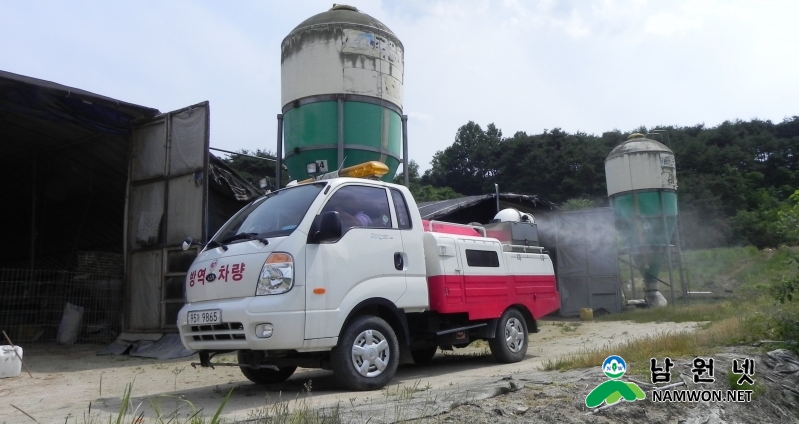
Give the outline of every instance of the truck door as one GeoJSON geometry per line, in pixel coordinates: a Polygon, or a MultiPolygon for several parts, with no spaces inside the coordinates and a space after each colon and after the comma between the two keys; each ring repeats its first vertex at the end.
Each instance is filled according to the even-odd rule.
{"type": "Polygon", "coordinates": [[[306,312],[305,339],[317,339],[338,337],[341,326],[352,308],[365,299],[382,298],[394,302],[406,291],[405,273],[402,264],[396,260],[403,255],[402,238],[390,212],[387,191],[384,187],[364,185],[348,185],[340,187],[332,193],[320,213],[336,210],[342,216],[343,234],[341,238],[333,242],[306,245],[306,312]]]}

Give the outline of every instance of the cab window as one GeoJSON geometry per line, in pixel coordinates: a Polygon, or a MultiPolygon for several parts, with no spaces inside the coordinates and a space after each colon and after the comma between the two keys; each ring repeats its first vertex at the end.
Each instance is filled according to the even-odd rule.
{"type": "Polygon", "coordinates": [[[391,189],[391,194],[394,205],[397,218],[398,222],[398,229],[412,229],[408,207],[403,195],[400,191],[395,189],[391,189]]]}
{"type": "Polygon", "coordinates": [[[335,192],[324,207],[322,212],[335,211],[339,212],[345,232],[349,229],[361,227],[368,228],[391,228],[392,224],[386,192],[384,188],[361,186],[345,186],[335,192]]]}

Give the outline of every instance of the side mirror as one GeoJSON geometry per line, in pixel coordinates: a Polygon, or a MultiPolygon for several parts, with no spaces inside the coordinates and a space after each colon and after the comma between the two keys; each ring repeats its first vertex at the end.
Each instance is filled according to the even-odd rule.
{"type": "Polygon", "coordinates": [[[201,244],[200,243],[196,241],[191,237],[188,237],[183,241],[182,246],[182,250],[186,251],[187,250],[193,245],[197,244],[201,244]]]}
{"type": "Polygon", "coordinates": [[[317,243],[339,239],[342,235],[342,223],[340,214],[336,211],[328,211],[319,216],[318,221],[318,225],[314,225],[313,240],[317,243]]]}

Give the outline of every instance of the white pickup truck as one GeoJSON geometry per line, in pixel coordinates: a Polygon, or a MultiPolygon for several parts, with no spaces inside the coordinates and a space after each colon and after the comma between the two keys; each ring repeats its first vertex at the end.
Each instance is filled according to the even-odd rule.
{"type": "Polygon", "coordinates": [[[464,347],[476,339],[488,340],[492,354],[501,362],[522,361],[528,346],[528,332],[537,332],[537,319],[560,308],[551,259],[538,247],[514,239],[503,223],[478,226],[423,221],[408,188],[367,178],[386,174],[382,163],[371,162],[339,171],[337,175],[367,177],[315,179],[267,194],[236,213],[203,248],[189,270],[186,282],[186,303],[179,313],[177,323],[184,346],[199,351],[201,366],[221,365],[210,361],[217,353],[239,351],[237,365],[248,379],[261,385],[287,380],[298,367],[331,369],[345,388],[368,391],[384,387],[392,379],[400,360],[422,362],[431,361],[437,348],[464,347]]]}

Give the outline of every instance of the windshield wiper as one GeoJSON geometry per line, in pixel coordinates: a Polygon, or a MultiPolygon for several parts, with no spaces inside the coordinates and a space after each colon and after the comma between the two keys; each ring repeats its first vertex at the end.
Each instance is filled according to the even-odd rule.
{"type": "Polygon", "coordinates": [[[222,251],[227,251],[228,249],[229,248],[225,245],[215,240],[210,240],[206,246],[206,248],[211,248],[220,247],[224,250],[222,251]]]}
{"type": "Polygon", "coordinates": [[[258,237],[258,233],[241,233],[234,235],[221,241],[224,243],[229,243],[233,241],[240,240],[256,240],[260,242],[265,245],[268,245],[269,243],[268,239],[264,237],[258,237]]]}

